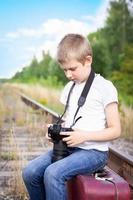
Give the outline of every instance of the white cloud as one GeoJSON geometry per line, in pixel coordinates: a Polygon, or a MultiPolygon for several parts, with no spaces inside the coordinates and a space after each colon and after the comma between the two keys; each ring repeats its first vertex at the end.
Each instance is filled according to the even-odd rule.
{"type": "Polygon", "coordinates": [[[98,10],[95,16],[87,15],[89,16],[83,16],[81,20],[79,21],[75,19],[64,20],[56,19],[49,19],[42,24],[37,28],[20,28],[15,32],[10,32],[6,34],[6,38],[14,40],[20,39],[18,40],[27,40],[25,48],[27,52],[32,53],[37,56],[37,57],[40,61],[41,58],[42,50],[50,52],[53,57],[55,54],[57,45],[61,38],[66,34],[71,32],[72,33],[77,33],[81,34],[85,36],[89,33],[95,31],[100,27],[103,26],[105,19],[107,15],[107,9],[109,5],[109,0],[102,1],[104,2],[98,10]],[[28,39],[33,42],[31,48],[31,41],[28,47],[28,39]]]}
{"type": "Polygon", "coordinates": [[[10,32],[6,34],[6,37],[9,38],[15,39],[25,37],[31,37],[36,38],[44,36],[51,37],[57,37],[57,36],[65,34],[69,32],[73,32],[80,33],[84,35],[91,31],[91,28],[87,22],[75,20],[76,19],[71,19],[67,21],[65,21],[58,19],[49,19],[43,23],[36,31],[36,29],[32,29],[28,28],[19,29],[15,32],[10,32]]]}
{"type": "Polygon", "coordinates": [[[19,29],[15,32],[10,32],[6,34],[6,37],[12,39],[16,39],[22,37],[33,37],[38,35],[38,31],[35,30],[37,29],[24,28],[23,29],[19,29]]]}
{"type": "Polygon", "coordinates": [[[71,19],[67,21],[65,21],[58,19],[50,19],[46,21],[37,29],[27,29],[29,28],[21,29],[22,28],[19,29],[15,32],[11,32],[5,35],[8,39],[12,39],[13,41],[17,40],[21,40],[21,42],[24,40],[28,42],[26,42],[25,43],[26,47],[23,47],[26,52],[31,54],[36,55],[39,60],[42,58],[42,50],[47,51],[49,51],[52,56],[55,56],[56,52],[56,48],[58,43],[63,36],[68,33],[79,33],[84,35],[85,36],[90,32],[92,31],[91,27],[87,22],[75,20],[76,19],[71,19]],[[30,46],[28,46],[28,44],[29,38],[30,40],[30,46]],[[32,46],[31,45],[31,41],[33,41],[32,46]]]}
{"type": "Polygon", "coordinates": [[[19,36],[18,32],[10,32],[6,34],[6,37],[9,38],[15,39],[19,37],[19,36]]]}
{"type": "Polygon", "coordinates": [[[43,30],[42,28],[44,34],[53,35],[53,36],[55,35],[56,36],[65,34],[69,32],[73,32],[80,33],[86,35],[89,31],[90,33],[90,28],[88,24],[89,23],[83,22],[85,21],[80,21],[73,19],[71,19],[67,21],[65,21],[57,19],[51,19],[47,21],[42,25],[43,30]]]}
{"type": "MultiPolygon", "coordinates": [[[[91,31],[91,27],[86,23],[81,21],[79,21],[72,19],[68,21],[65,21],[57,19],[52,19],[50,20],[49,20],[44,23],[43,24],[41,29],[40,30],[42,36],[42,40],[41,44],[38,48],[38,51],[42,52],[42,50],[49,51],[52,56],[55,56],[56,52],[56,49],[59,42],[64,35],[68,33],[79,33],[84,35],[85,36],[91,31]]],[[[39,55],[38,57],[39,53],[37,53],[37,57],[39,58],[40,57],[39,55]]]]}
{"type": "Polygon", "coordinates": [[[42,51],[49,51],[52,56],[55,56],[56,54],[57,45],[63,36],[68,33],[77,33],[81,34],[85,36],[91,32],[96,31],[99,27],[103,26],[105,19],[107,15],[107,8],[109,4],[109,0],[105,0],[102,6],[100,7],[95,16],[91,16],[91,15],[82,17],[81,20],[71,19],[67,20],[55,19],[49,19],[45,21],[39,26],[35,28],[34,27],[30,28],[26,27],[25,28],[21,28],[21,27],[17,30],[16,31],[7,33],[4,39],[5,40],[10,41],[9,46],[10,52],[12,52],[11,54],[12,60],[17,58],[19,60],[18,64],[24,67],[23,63],[29,63],[33,57],[34,54],[36,56],[38,60],[42,60],[42,51]]]}
{"type": "Polygon", "coordinates": [[[22,29],[21,29],[17,32],[22,36],[29,37],[33,37],[37,35],[37,33],[36,29],[24,28],[22,29]]]}

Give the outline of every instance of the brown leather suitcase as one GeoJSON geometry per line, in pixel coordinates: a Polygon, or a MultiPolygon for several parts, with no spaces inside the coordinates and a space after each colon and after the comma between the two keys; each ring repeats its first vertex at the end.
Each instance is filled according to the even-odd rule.
{"type": "Polygon", "coordinates": [[[75,177],[68,182],[68,186],[69,200],[129,200],[131,199],[130,194],[130,188],[127,182],[121,177],[112,170],[109,168],[107,167],[103,170],[106,172],[103,177],[96,177],[97,173],[96,175],[79,175],[75,177]]]}

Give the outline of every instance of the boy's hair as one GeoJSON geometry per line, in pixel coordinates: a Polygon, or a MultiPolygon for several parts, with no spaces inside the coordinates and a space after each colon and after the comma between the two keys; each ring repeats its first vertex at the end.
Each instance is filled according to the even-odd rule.
{"type": "Polygon", "coordinates": [[[83,65],[85,60],[88,55],[92,56],[92,50],[88,40],[84,37],[82,35],[76,34],[67,34],[60,42],[58,46],[57,55],[57,59],[60,64],[64,64],[68,62],[72,59],[74,59],[82,63],[83,65]]]}

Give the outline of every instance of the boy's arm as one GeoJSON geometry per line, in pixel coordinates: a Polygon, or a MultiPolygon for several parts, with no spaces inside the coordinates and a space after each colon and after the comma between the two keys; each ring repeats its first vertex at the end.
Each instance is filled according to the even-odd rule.
{"type": "Polygon", "coordinates": [[[71,132],[69,137],[63,138],[63,141],[66,141],[68,146],[72,146],[70,147],[77,145],[86,141],[109,141],[115,139],[119,137],[121,133],[121,129],[119,115],[118,108],[118,104],[114,102],[115,103],[111,103],[106,106],[105,111],[107,122],[107,128],[104,129],[100,131],[94,131],[90,132],[86,131],[76,130],[73,132],[71,132]]]}

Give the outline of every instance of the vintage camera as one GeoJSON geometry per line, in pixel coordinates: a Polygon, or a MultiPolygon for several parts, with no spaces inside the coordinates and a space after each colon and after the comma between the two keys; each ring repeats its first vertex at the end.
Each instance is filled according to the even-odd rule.
{"type": "Polygon", "coordinates": [[[62,124],[55,124],[51,125],[48,129],[48,136],[52,138],[53,142],[54,146],[53,144],[53,149],[52,162],[58,161],[59,160],[69,155],[68,147],[67,146],[66,142],[64,142],[63,143],[62,138],[69,136],[67,135],[60,135],[60,132],[74,131],[73,130],[72,128],[65,128],[60,125],[62,124]]]}

